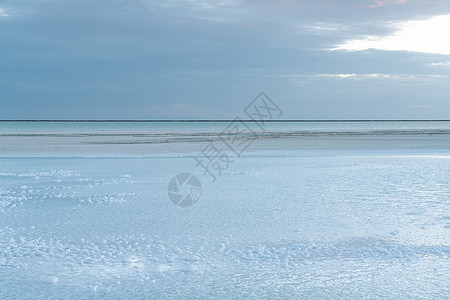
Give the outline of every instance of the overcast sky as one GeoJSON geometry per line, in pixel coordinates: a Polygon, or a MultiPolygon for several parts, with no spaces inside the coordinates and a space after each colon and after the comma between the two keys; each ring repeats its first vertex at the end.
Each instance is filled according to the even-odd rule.
{"type": "Polygon", "coordinates": [[[242,109],[261,91],[265,91],[284,111],[283,119],[450,119],[450,1],[400,0],[317,0],[313,1],[277,0],[164,0],[155,1],[147,0],[0,0],[0,119],[229,119],[242,114],[242,109]]]}

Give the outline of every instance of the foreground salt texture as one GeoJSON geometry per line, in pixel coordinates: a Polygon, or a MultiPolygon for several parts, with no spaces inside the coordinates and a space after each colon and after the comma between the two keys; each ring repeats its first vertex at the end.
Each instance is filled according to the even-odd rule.
{"type": "Polygon", "coordinates": [[[438,149],[420,137],[412,142],[406,136],[404,143],[412,143],[408,149],[394,147],[382,137],[378,137],[376,150],[361,149],[361,139],[343,140],[337,137],[329,139],[329,147],[271,150],[270,144],[248,152],[240,158],[214,184],[196,168],[191,153],[174,152],[143,157],[102,157],[97,153],[91,157],[3,157],[0,162],[0,298],[13,299],[110,298],[242,298],[282,297],[319,299],[378,298],[407,299],[413,298],[444,299],[450,297],[450,157],[445,148],[438,149]],[[174,175],[183,171],[196,172],[203,184],[202,199],[195,205],[184,210],[172,204],[167,197],[167,184],[174,175]],[[333,150],[336,143],[353,144],[342,150],[333,150]]]}

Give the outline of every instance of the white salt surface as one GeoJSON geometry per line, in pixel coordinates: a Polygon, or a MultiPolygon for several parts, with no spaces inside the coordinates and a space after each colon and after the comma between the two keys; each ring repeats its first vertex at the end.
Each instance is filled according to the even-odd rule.
{"type": "Polygon", "coordinates": [[[193,157],[198,154],[190,145],[201,149],[203,145],[176,142],[159,149],[112,145],[101,148],[68,149],[51,151],[36,144],[18,150],[3,144],[0,161],[0,299],[29,299],[208,298],[276,298],[317,299],[379,298],[386,299],[449,299],[450,292],[450,137],[439,135],[366,136],[268,138],[258,141],[239,158],[213,183],[195,164],[193,157]],[[201,201],[188,208],[176,207],[167,196],[167,183],[179,172],[192,172],[202,181],[201,201]]]}

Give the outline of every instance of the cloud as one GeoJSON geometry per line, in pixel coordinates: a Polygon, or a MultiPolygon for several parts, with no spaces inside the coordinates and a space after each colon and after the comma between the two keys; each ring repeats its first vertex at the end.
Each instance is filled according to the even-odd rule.
{"type": "Polygon", "coordinates": [[[316,74],[312,77],[325,78],[345,79],[362,80],[397,80],[404,81],[415,80],[436,79],[446,77],[445,75],[429,74],[395,74],[373,73],[362,74],[348,73],[344,73],[340,74],[316,74]]]}
{"type": "Polygon", "coordinates": [[[412,106],[408,106],[408,108],[419,109],[429,108],[432,106],[428,105],[410,105],[412,106]]]}
{"type": "Polygon", "coordinates": [[[8,17],[9,16],[7,12],[5,12],[7,11],[1,8],[0,9],[0,17],[8,17]]]}
{"type": "Polygon", "coordinates": [[[367,6],[370,8],[376,8],[383,7],[394,4],[405,4],[408,2],[405,0],[377,0],[367,6]]]}
{"type": "Polygon", "coordinates": [[[0,115],[4,118],[37,118],[41,116],[60,118],[229,118],[242,109],[242,103],[264,89],[273,97],[292,104],[291,117],[305,113],[305,118],[328,117],[374,116],[375,112],[344,105],[342,115],[323,105],[338,97],[351,101],[363,98],[381,107],[377,116],[387,116],[390,112],[382,108],[392,103],[404,101],[404,106],[432,103],[437,115],[444,115],[450,104],[444,101],[450,92],[448,82],[450,71],[444,64],[450,57],[426,56],[404,53],[377,51],[369,57],[364,53],[324,50],[348,40],[360,39],[362,35],[376,35],[380,38],[401,29],[399,23],[386,23],[386,20],[416,20],[418,14],[432,16],[446,13],[446,7],[412,0],[406,5],[396,4],[389,0],[385,8],[371,9],[366,6],[376,0],[350,0],[346,1],[324,0],[311,1],[295,0],[165,0],[111,0],[107,5],[102,1],[10,0],[0,0],[1,13],[9,17],[0,16],[0,72],[5,79],[0,84],[0,115]],[[318,99],[317,113],[306,110],[303,105],[310,105],[307,99],[318,99]],[[306,99],[296,107],[296,97],[306,99]],[[448,74],[441,78],[431,74],[448,74]]]}
{"type": "Polygon", "coordinates": [[[359,75],[355,74],[318,74],[314,76],[321,77],[338,78],[343,78],[356,77],[359,75]]]}
{"type": "Polygon", "coordinates": [[[450,67],[450,61],[445,61],[447,62],[439,62],[431,63],[430,65],[433,67],[450,67]]]}
{"type": "Polygon", "coordinates": [[[394,32],[384,36],[366,36],[362,39],[358,39],[348,40],[343,43],[338,45],[331,50],[361,51],[373,49],[392,51],[405,51],[425,53],[436,54],[450,55],[450,39],[447,38],[450,36],[450,15],[441,15],[422,20],[414,20],[405,22],[395,23],[391,25],[394,29],[394,32]]]}
{"type": "Polygon", "coordinates": [[[143,0],[142,3],[147,6],[151,10],[168,10],[175,11],[179,10],[179,12],[184,13],[188,13],[192,12],[199,13],[209,13],[212,11],[224,8],[228,8],[238,4],[233,0],[212,1],[200,0],[175,0],[159,1],[143,0]]]}

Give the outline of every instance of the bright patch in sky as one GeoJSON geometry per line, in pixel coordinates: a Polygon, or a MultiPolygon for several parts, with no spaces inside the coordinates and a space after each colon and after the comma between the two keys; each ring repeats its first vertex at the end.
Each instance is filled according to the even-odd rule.
{"type": "Polygon", "coordinates": [[[331,50],[338,50],[359,51],[371,49],[398,51],[408,51],[426,53],[441,54],[450,55],[450,15],[442,15],[422,20],[415,20],[398,23],[394,25],[397,30],[390,34],[385,36],[367,36],[363,39],[355,40],[349,40],[331,50]]]}
{"type": "Polygon", "coordinates": [[[388,74],[378,73],[356,74],[352,73],[346,74],[317,74],[313,76],[317,77],[326,78],[342,79],[365,80],[369,80],[373,79],[378,80],[398,80],[402,81],[417,80],[423,80],[421,81],[432,79],[446,78],[446,75],[430,74],[388,74]]]}
{"type": "Polygon", "coordinates": [[[4,17],[8,16],[8,15],[5,10],[0,8],[0,18],[2,16],[6,16],[4,17]]]}
{"type": "Polygon", "coordinates": [[[431,63],[431,66],[436,67],[450,67],[450,62],[438,62],[434,63],[431,63]]]}

